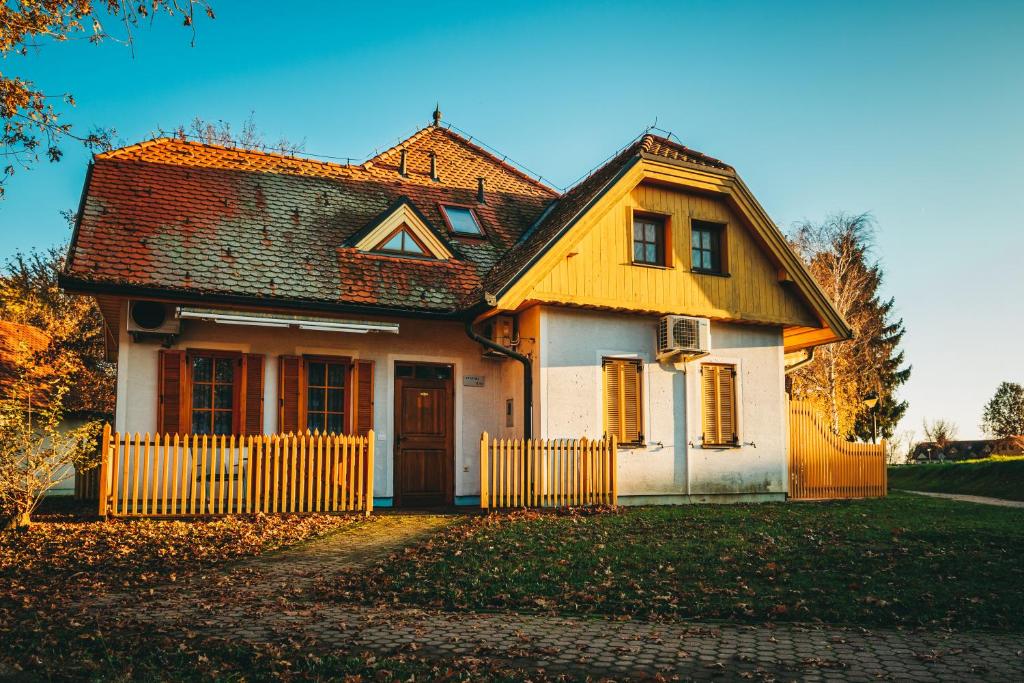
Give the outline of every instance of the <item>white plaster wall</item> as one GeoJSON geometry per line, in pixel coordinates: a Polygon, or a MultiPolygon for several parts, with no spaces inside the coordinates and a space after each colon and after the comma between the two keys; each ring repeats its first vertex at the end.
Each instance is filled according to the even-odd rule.
{"type": "Polygon", "coordinates": [[[712,323],[712,354],[702,361],[737,364],[741,448],[711,450],[700,448],[701,433],[698,362],[687,363],[685,371],[655,361],[656,318],[546,307],[541,310],[540,389],[538,397],[542,406],[538,437],[600,437],[603,431],[601,358],[607,356],[635,357],[644,360],[643,397],[645,448],[619,450],[619,493],[624,496],[636,495],[657,496],[718,494],[783,493],[786,487],[786,409],[784,389],[781,328],[712,323]]]}
{"type": "MultiPolygon", "coordinates": [[[[480,347],[466,337],[462,323],[453,322],[395,319],[401,328],[399,334],[353,334],[274,329],[185,321],[173,348],[221,349],[266,355],[264,432],[273,433],[278,427],[278,355],[324,354],[339,355],[375,361],[375,395],[374,426],[377,440],[374,488],[375,497],[393,497],[393,483],[394,367],[396,361],[421,361],[453,364],[455,392],[455,496],[479,496],[479,443],[481,432],[501,433],[504,425],[504,400],[516,371],[503,382],[503,367],[510,362],[483,359],[480,347]],[[483,375],[486,381],[483,387],[463,386],[464,375],[483,375]]],[[[155,432],[157,420],[158,358],[159,344],[152,342],[133,342],[126,331],[122,329],[118,362],[118,385],[115,427],[119,432],[155,432]]],[[[521,407],[521,389],[516,390],[516,408],[521,407]]]]}

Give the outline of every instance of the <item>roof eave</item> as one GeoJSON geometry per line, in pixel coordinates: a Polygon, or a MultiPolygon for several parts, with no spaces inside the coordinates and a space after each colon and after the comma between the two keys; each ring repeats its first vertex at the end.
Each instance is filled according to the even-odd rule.
{"type": "Polygon", "coordinates": [[[233,305],[250,306],[257,308],[291,309],[352,314],[350,313],[442,320],[460,320],[466,317],[467,309],[461,308],[439,311],[393,307],[280,297],[260,297],[240,294],[214,293],[192,290],[144,286],[104,281],[95,281],[63,273],[57,277],[60,287],[71,293],[92,295],[103,294],[131,297],[165,299],[233,305]]]}

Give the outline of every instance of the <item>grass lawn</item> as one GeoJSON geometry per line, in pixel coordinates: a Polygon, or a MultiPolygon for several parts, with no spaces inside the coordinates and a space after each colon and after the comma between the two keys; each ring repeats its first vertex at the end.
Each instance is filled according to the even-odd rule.
{"type": "Polygon", "coordinates": [[[480,518],[450,530],[427,545],[394,558],[371,572],[323,589],[338,598],[404,602],[448,608],[538,610],[565,613],[595,613],[646,618],[727,619],[746,621],[814,621],[867,626],[916,626],[1024,630],[1024,511],[895,494],[886,499],[847,502],[641,508],[591,515],[524,512],[480,518]]]}
{"type": "Polygon", "coordinates": [[[889,468],[889,484],[891,488],[985,496],[1015,500],[1024,500],[1024,456],[994,456],[986,459],[960,462],[908,465],[889,468]]]}

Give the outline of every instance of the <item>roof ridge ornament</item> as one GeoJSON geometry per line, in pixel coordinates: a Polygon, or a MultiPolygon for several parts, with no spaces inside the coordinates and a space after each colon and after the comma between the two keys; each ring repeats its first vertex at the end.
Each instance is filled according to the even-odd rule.
{"type": "Polygon", "coordinates": [[[434,110],[432,114],[434,127],[439,127],[441,122],[442,113],[439,107],[439,103],[437,103],[434,110]]]}

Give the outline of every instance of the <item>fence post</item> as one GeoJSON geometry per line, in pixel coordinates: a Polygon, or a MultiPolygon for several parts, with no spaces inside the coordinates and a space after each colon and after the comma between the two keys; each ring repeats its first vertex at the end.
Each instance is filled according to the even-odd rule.
{"type": "Polygon", "coordinates": [[[373,429],[370,429],[367,434],[367,485],[367,498],[365,515],[369,516],[373,509],[374,490],[373,489],[374,464],[375,444],[375,434],[373,429]]]}
{"type": "Polygon", "coordinates": [[[98,514],[105,519],[107,516],[107,497],[109,490],[108,476],[110,469],[108,462],[109,458],[109,453],[111,430],[109,423],[105,423],[103,430],[101,450],[101,454],[100,475],[98,485],[98,514]]]}
{"type": "Polygon", "coordinates": [[[610,462],[612,482],[612,505],[617,507],[618,489],[617,464],[617,455],[618,449],[617,436],[613,435],[611,439],[611,447],[610,462]]]}
{"type": "Polygon", "coordinates": [[[488,451],[488,444],[489,438],[488,434],[485,430],[481,435],[480,450],[480,505],[481,509],[486,509],[489,507],[488,474],[488,466],[489,462],[488,451]]]}

